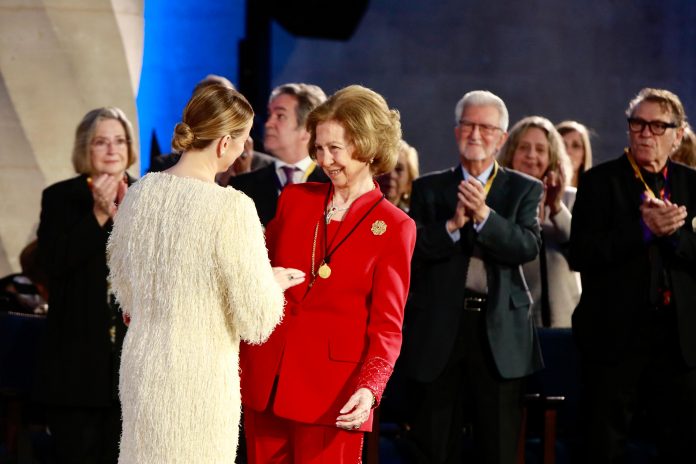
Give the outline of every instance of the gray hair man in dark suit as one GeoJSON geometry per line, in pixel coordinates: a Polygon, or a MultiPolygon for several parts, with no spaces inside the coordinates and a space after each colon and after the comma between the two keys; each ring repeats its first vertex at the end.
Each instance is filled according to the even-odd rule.
{"type": "Polygon", "coordinates": [[[478,90],[467,93],[456,105],[454,134],[459,151],[459,163],[453,168],[423,176],[414,182],[410,215],[417,223],[417,237],[410,299],[406,311],[402,365],[405,374],[419,383],[422,402],[413,425],[413,436],[421,452],[422,463],[460,463],[464,423],[472,423],[477,462],[507,464],[514,462],[521,424],[524,378],[543,366],[530,311],[531,298],[520,265],[536,258],[540,248],[540,230],[538,210],[543,191],[542,184],[533,178],[499,166],[495,157],[507,137],[508,113],[503,101],[491,92],[478,90]]]}
{"type": "Polygon", "coordinates": [[[585,391],[587,395],[586,458],[583,462],[602,463],[627,462],[628,451],[626,447],[631,418],[639,407],[649,412],[652,436],[656,437],[661,462],[696,463],[696,171],[668,158],[680,145],[686,123],[686,115],[679,97],[668,90],[645,88],[629,104],[626,112],[629,146],[621,156],[591,169],[581,177],[571,224],[570,265],[581,274],[583,293],[573,316],[573,334],[582,355],[585,391]]]}

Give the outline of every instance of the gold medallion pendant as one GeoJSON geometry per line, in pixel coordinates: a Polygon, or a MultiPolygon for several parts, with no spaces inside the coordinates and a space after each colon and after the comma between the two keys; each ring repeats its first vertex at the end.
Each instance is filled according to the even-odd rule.
{"type": "Polygon", "coordinates": [[[318,274],[321,278],[326,279],[330,277],[331,273],[331,269],[326,263],[322,263],[318,270],[318,274]]]}

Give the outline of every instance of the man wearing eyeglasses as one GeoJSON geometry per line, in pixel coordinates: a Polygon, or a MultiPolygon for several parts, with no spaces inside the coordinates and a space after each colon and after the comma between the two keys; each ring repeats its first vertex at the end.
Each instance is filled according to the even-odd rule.
{"type": "Polygon", "coordinates": [[[625,445],[632,415],[641,407],[647,407],[662,462],[696,462],[696,232],[696,171],[671,161],[668,156],[679,146],[686,121],[685,112],[679,97],[668,90],[645,88],[631,101],[627,110],[629,147],[621,157],[591,169],[581,178],[573,213],[570,250],[570,265],[581,273],[583,293],[573,317],[573,331],[583,358],[584,384],[587,396],[586,463],[623,462],[627,459],[625,445]]]}
{"type": "Polygon", "coordinates": [[[514,462],[521,421],[523,378],[543,367],[530,312],[531,298],[522,274],[521,265],[536,258],[540,247],[540,229],[537,213],[543,190],[542,183],[528,176],[500,167],[494,159],[507,137],[508,113],[503,100],[488,91],[471,91],[456,104],[454,133],[459,153],[459,163],[453,168],[424,176],[414,181],[410,214],[418,226],[410,299],[407,307],[401,365],[405,374],[419,383],[422,403],[412,426],[412,437],[422,454],[417,462],[438,463],[462,462],[463,428],[471,423],[477,462],[508,464],[514,462]]]}

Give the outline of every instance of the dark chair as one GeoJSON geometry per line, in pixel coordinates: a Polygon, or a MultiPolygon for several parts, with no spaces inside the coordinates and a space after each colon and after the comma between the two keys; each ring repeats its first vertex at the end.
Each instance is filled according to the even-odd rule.
{"type": "Polygon", "coordinates": [[[545,368],[528,379],[523,427],[518,456],[518,462],[551,464],[569,462],[579,442],[578,417],[578,407],[581,387],[579,355],[574,342],[571,329],[552,329],[547,328],[538,330],[545,368]]]}
{"type": "Polygon", "coordinates": [[[20,434],[32,391],[36,356],[41,337],[45,329],[45,316],[39,316],[7,312],[0,312],[0,391],[1,411],[0,422],[3,433],[2,441],[4,441],[7,453],[11,456],[17,454],[20,434]]]}

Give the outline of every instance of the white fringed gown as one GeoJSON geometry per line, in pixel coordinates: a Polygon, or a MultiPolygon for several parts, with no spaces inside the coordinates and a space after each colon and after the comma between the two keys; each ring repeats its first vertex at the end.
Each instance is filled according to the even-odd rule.
{"type": "Polygon", "coordinates": [[[240,338],[253,344],[263,342],[282,318],[283,294],[273,275],[264,241],[262,228],[252,201],[241,192],[195,179],[178,177],[165,173],[150,173],[130,188],[117,214],[107,248],[112,288],[123,309],[132,317],[122,351],[119,391],[123,410],[123,425],[119,463],[234,463],[238,441],[240,410],[238,359],[240,338]]]}

